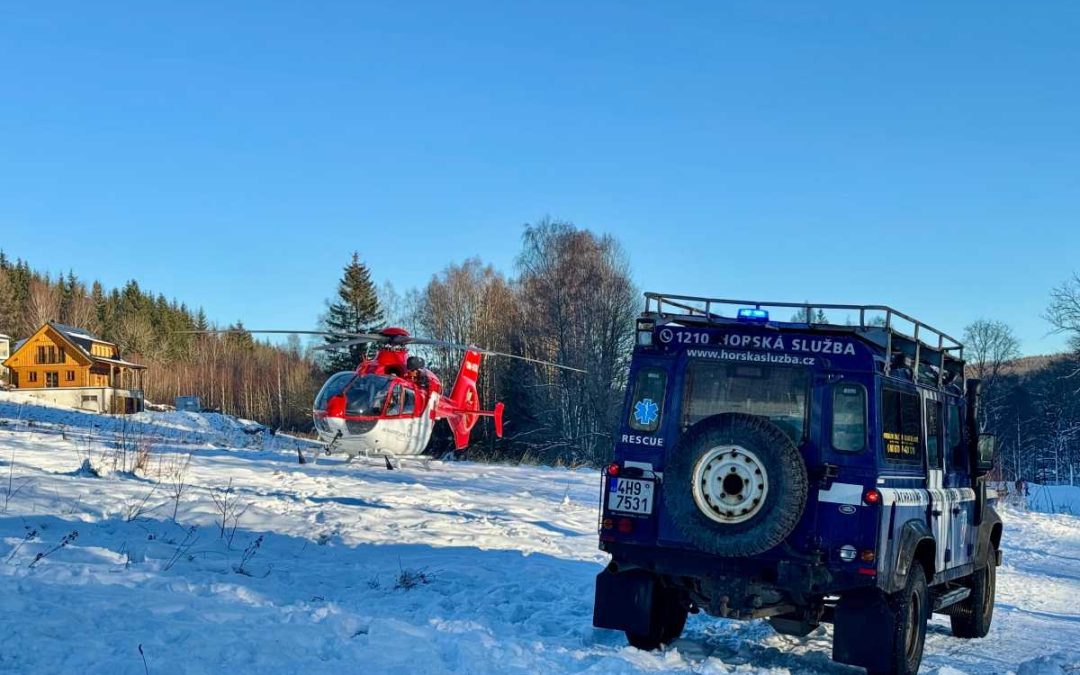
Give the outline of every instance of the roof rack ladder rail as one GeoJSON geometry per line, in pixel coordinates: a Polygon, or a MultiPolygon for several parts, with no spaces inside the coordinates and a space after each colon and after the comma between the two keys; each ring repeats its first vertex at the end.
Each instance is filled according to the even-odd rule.
{"type": "Polygon", "coordinates": [[[892,357],[892,338],[893,334],[891,325],[892,321],[892,314],[891,310],[887,310],[886,313],[885,323],[886,337],[886,354],[884,366],[884,374],[887,376],[891,375],[892,357]]]}
{"type": "Polygon", "coordinates": [[[920,327],[923,325],[919,322],[916,322],[914,331],[915,351],[915,361],[913,375],[913,382],[918,385],[919,381],[919,374],[921,362],[921,346],[922,344],[919,335],[920,327]]]}
{"type": "Polygon", "coordinates": [[[944,384],[944,377],[946,358],[946,351],[944,348],[944,336],[939,332],[938,337],[939,346],[938,344],[940,360],[938,374],[938,387],[941,388],[944,384]]]}

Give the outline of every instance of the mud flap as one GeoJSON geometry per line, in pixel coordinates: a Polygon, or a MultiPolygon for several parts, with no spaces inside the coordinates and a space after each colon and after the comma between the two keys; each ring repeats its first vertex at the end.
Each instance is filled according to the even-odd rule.
{"type": "Polygon", "coordinates": [[[629,632],[643,635],[650,634],[655,580],[651,574],[636,571],[617,573],[606,569],[596,576],[593,623],[595,627],[629,632]]]}
{"type": "Polygon", "coordinates": [[[893,642],[895,632],[899,627],[895,625],[895,614],[890,608],[886,599],[876,592],[862,592],[843,595],[836,608],[834,622],[833,661],[866,668],[870,672],[889,671],[892,651],[889,647],[893,642]]]}

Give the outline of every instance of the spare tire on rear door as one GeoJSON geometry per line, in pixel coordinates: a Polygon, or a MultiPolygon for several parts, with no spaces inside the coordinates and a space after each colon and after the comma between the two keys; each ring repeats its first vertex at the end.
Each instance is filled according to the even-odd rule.
{"type": "Polygon", "coordinates": [[[671,452],[665,467],[663,490],[665,506],[681,531],[700,549],[713,554],[731,557],[754,555],[770,549],[782,542],[794,529],[804,511],[808,490],[806,466],[795,444],[780,428],[765,418],[739,413],[723,413],[702,420],[686,431],[671,452]]]}

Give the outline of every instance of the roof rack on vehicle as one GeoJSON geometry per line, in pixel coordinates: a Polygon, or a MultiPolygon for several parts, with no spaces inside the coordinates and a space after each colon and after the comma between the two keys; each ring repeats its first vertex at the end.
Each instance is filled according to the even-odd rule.
{"type": "Polygon", "coordinates": [[[950,381],[964,377],[963,344],[948,334],[891,307],[884,305],[839,304],[803,302],[799,303],[713,298],[646,292],[645,315],[667,320],[700,324],[730,324],[737,321],[739,309],[794,309],[797,315],[792,320],[773,322],[808,326],[806,328],[854,332],[882,347],[884,351],[883,371],[888,375],[895,366],[896,360],[904,356],[912,360],[912,380],[919,383],[921,365],[930,366],[930,374],[940,387],[945,384],[947,374],[950,381]],[[844,313],[844,324],[829,319],[827,311],[844,313]]]}

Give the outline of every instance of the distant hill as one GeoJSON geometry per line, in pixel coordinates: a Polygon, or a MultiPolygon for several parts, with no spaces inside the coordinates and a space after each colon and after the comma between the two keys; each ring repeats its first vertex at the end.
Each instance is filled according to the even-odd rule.
{"type": "Polygon", "coordinates": [[[1003,367],[1003,374],[1008,375],[1025,375],[1030,373],[1047,367],[1054,363],[1070,358],[1071,355],[1067,353],[1057,353],[1055,354],[1024,356],[1006,363],[1003,367]]]}

